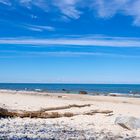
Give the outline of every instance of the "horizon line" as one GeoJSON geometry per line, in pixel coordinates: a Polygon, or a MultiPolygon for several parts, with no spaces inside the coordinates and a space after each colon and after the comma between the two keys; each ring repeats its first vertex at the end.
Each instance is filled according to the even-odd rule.
{"type": "Polygon", "coordinates": [[[74,83],[68,82],[70,83],[66,82],[67,83],[61,82],[55,82],[57,83],[53,82],[49,83],[45,82],[46,83],[34,82],[0,82],[0,84],[112,84],[116,85],[114,84],[122,85],[120,84],[128,85],[132,84],[130,85],[140,85],[140,83],[74,83]]]}

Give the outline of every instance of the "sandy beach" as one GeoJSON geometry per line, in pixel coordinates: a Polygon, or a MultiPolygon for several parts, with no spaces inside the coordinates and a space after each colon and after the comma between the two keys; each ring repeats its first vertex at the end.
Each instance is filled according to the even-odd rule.
{"type": "Polygon", "coordinates": [[[121,116],[128,117],[133,117],[140,118],[140,99],[138,98],[119,97],[103,96],[80,95],[78,94],[67,94],[55,93],[57,94],[34,92],[20,91],[0,90],[0,108],[5,109],[11,112],[16,112],[17,114],[9,118],[0,118],[0,138],[17,139],[27,138],[32,139],[90,139],[109,140],[114,139],[118,140],[125,139],[140,140],[140,129],[129,129],[125,128],[120,125],[115,123],[116,118],[121,116]],[[36,116],[31,114],[38,111],[44,111],[41,115],[41,113],[36,116]],[[27,112],[32,116],[24,116],[22,112],[27,112]]]}

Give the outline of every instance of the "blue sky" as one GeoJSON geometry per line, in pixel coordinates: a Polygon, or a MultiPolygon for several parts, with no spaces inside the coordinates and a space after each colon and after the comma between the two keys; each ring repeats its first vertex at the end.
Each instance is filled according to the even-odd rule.
{"type": "Polygon", "coordinates": [[[134,83],[140,83],[140,7],[140,0],[58,0],[0,0],[0,76],[0,82],[14,82],[58,83],[134,83]]]}

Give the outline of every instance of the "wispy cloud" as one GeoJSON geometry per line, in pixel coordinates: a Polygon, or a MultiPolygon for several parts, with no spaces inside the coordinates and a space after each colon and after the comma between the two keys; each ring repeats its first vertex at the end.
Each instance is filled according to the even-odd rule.
{"type": "Polygon", "coordinates": [[[65,19],[69,18],[70,19],[79,19],[85,11],[85,8],[89,10],[88,11],[97,17],[107,19],[112,17],[116,15],[116,14],[120,14],[125,16],[129,16],[133,17],[133,25],[140,26],[140,10],[139,6],[140,4],[140,0],[85,0],[58,0],[49,0],[50,1],[42,0],[22,0],[16,1],[4,0],[0,0],[0,3],[14,7],[13,10],[15,10],[19,5],[29,9],[31,10],[32,8],[36,7],[47,13],[56,11],[58,16],[58,14],[65,19]]]}
{"type": "MultiPolygon", "coordinates": [[[[140,10],[139,6],[140,4],[140,0],[103,0],[87,0],[86,2],[83,0],[60,0],[59,2],[56,0],[52,0],[51,3],[53,5],[60,9],[61,13],[66,16],[72,18],[77,19],[81,16],[82,10],[82,8],[88,8],[93,10],[94,12],[96,9],[97,13],[97,16],[101,18],[110,18],[117,14],[120,14],[128,16],[132,16],[134,19],[134,20],[133,24],[139,26],[140,24],[140,10]],[[79,10],[80,8],[81,10],[79,10]]],[[[46,5],[50,5],[44,0],[40,0],[36,1],[30,0],[26,0],[27,2],[42,8],[43,9],[47,9],[46,6],[46,5]]],[[[25,0],[23,0],[20,1],[26,1],[25,0]]]]}
{"type": "Polygon", "coordinates": [[[54,0],[53,5],[54,5],[60,9],[61,13],[67,17],[77,19],[79,18],[82,12],[77,9],[78,5],[76,4],[80,1],[78,0],[60,0],[59,2],[56,0],[54,0]]]}
{"type": "Polygon", "coordinates": [[[29,38],[31,39],[23,38],[8,38],[0,39],[0,44],[17,44],[34,45],[40,45],[40,47],[47,47],[47,45],[61,45],[65,46],[69,45],[80,46],[80,47],[85,46],[91,46],[108,47],[140,47],[140,38],[131,38],[123,37],[125,38],[117,37],[88,37],[84,36],[86,37],[68,38],[61,38],[45,39],[29,38]]]}
{"type": "Polygon", "coordinates": [[[55,28],[51,26],[43,26],[35,25],[28,24],[20,26],[28,30],[37,31],[41,32],[46,30],[49,31],[55,31],[55,28]]]}
{"type": "Polygon", "coordinates": [[[45,1],[47,0],[19,0],[18,2],[20,5],[29,9],[32,9],[33,6],[35,6],[45,11],[46,12],[48,12],[48,2],[45,1]]]}
{"type": "Polygon", "coordinates": [[[36,0],[38,1],[30,0],[20,0],[18,3],[22,6],[28,8],[28,9],[32,9],[33,6],[35,6],[45,11],[45,12],[49,12],[53,10],[50,9],[58,8],[56,9],[60,9],[59,10],[63,17],[63,15],[64,15],[69,18],[77,19],[79,18],[81,13],[80,11],[76,9],[76,5],[79,0],[59,0],[59,3],[58,0],[47,1],[45,0],[36,0]]]}
{"type": "Polygon", "coordinates": [[[16,51],[12,50],[6,51],[6,50],[4,51],[0,51],[0,54],[4,54],[6,55],[1,55],[0,59],[1,58],[8,58],[23,57],[50,57],[48,56],[57,57],[78,57],[89,56],[93,57],[91,56],[104,57],[108,57],[123,58],[140,58],[140,56],[138,55],[133,55],[122,53],[123,54],[114,53],[98,52],[88,52],[84,51],[86,52],[72,51],[16,51]]]}
{"type": "Polygon", "coordinates": [[[103,0],[96,0],[96,1],[93,5],[93,9],[96,9],[97,11],[98,17],[105,18],[110,18],[117,14],[121,14],[127,16],[132,16],[134,19],[134,25],[140,26],[140,10],[139,6],[140,4],[140,0],[107,0],[109,1],[103,0]]]}
{"type": "Polygon", "coordinates": [[[124,10],[125,8],[126,6],[127,8],[128,2],[131,0],[107,0],[109,1],[103,0],[96,0],[95,3],[94,3],[92,8],[95,8],[97,11],[97,15],[102,18],[109,18],[113,16],[119,12],[124,10]]]}
{"type": "Polygon", "coordinates": [[[0,0],[0,3],[8,6],[11,6],[11,2],[8,0],[0,0]]]}

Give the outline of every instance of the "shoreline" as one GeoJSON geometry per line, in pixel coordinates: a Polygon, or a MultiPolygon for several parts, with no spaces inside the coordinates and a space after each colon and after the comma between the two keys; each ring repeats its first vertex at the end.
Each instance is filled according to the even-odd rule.
{"type": "Polygon", "coordinates": [[[81,91],[87,92],[90,95],[97,95],[101,94],[102,95],[106,95],[110,94],[112,96],[123,96],[136,97],[136,98],[140,97],[140,86],[137,84],[74,84],[56,83],[49,84],[47,83],[11,83],[0,83],[0,89],[14,90],[21,91],[19,90],[28,91],[40,92],[57,93],[72,93],[77,94],[81,91]]]}
{"type": "Polygon", "coordinates": [[[25,136],[29,138],[37,138],[45,136],[44,138],[50,139],[52,137],[58,139],[61,137],[63,139],[67,139],[73,137],[78,140],[79,137],[85,137],[86,139],[90,138],[95,137],[105,140],[113,139],[120,140],[119,137],[122,137],[122,139],[128,138],[132,138],[136,140],[140,139],[140,129],[135,129],[129,130],[115,123],[116,117],[127,116],[139,118],[140,114],[139,108],[140,106],[140,99],[138,98],[121,97],[103,96],[101,95],[97,96],[74,94],[68,94],[60,93],[58,94],[33,92],[13,91],[0,90],[0,108],[3,108],[15,113],[19,113],[16,115],[23,115],[23,116],[14,117],[10,118],[0,118],[0,136],[8,138],[16,136],[20,139],[25,136]],[[40,110],[44,112],[39,112],[39,114],[44,115],[43,117],[38,115],[35,116],[34,112],[40,111],[40,110]],[[27,113],[31,114],[29,117],[27,113]],[[24,113],[26,113],[25,118],[24,113]],[[24,129],[24,134],[22,133],[24,129]],[[19,129],[16,127],[19,126],[19,129]],[[72,135],[75,134],[75,136],[72,135]]]}
{"type": "MultiPolygon", "coordinates": [[[[75,95],[79,95],[81,91],[77,92],[72,92],[74,91],[69,92],[65,91],[56,91],[58,92],[52,91],[53,92],[40,90],[38,89],[39,90],[34,89],[36,90],[22,90],[6,89],[0,89],[0,92],[4,92],[5,94],[5,92],[12,93],[22,93],[26,94],[26,93],[30,94],[34,94],[35,96],[35,94],[39,95],[52,94],[62,94],[75,95]]],[[[95,92],[91,92],[83,91],[81,92],[86,92],[85,96],[86,95],[93,96],[107,96],[111,97],[109,96],[116,97],[121,97],[136,98],[140,98],[140,94],[124,93],[108,92],[109,93],[95,92]]]]}

